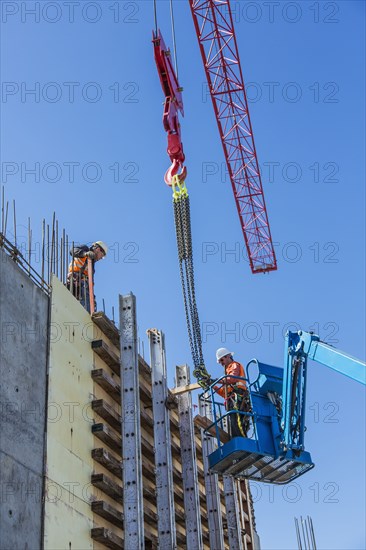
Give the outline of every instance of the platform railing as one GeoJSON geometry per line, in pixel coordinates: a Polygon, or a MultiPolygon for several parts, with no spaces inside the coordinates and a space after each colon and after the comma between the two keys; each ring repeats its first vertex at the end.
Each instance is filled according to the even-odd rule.
{"type": "MultiPolygon", "coordinates": [[[[260,447],[256,423],[256,414],[253,410],[253,406],[250,387],[251,386],[249,378],[230,375],[224,375],[216,380],[209,388],[213,412],[213,421],[204,431],[205,434],[212,437],[210,431],[214,426],[218,448],[220,448],[225,444],[220,441],[220,429],[224,431],[224,419],[234,414],[252,418],[253,433],[249,439],[255,440],[257,445],[258,450],[260,453],[260,447]],[[216,400],[215,397],[219,390],[214,387],[221,384],[220,389],[225,386],[224,381],[228,378],[243,381],[247,384],[247,389],[250,402],[250,408],[252,412],[239,411],[238,409],[226,410],[225,403],[216,400]],[[225,408],[225,411],[222,415],[222,409],[225,408]]],[[[235,386],[235,384],[231,384],[230,385],[235,386]]]]}

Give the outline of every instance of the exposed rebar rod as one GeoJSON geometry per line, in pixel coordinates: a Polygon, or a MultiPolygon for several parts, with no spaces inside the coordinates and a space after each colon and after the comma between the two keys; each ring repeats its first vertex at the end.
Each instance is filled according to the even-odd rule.
{"type": "Polygon", "coordinates": [[[69,264],[68,260],[69,256],[69,237],[67,233],[66,235],[66,239],[65,256],[65,264],[66,280],[66,284],[68,280],[68,273],[69,267],[68,269],[69,264]]]}
{"type": "MultiPolygon", "coordinates": [[[[55,234],[55,211],[53,214],[52,223],[52,227],[51,244],[51,248],[50,267],[50,278],[51,278],[51,274],[54,273],[54,254],[55,234]]],[[[48,281],[50,282],[51,279],[48,281]]]]}
{"type": "Polygon", "coordinates": [[[297,538],[298,548],[298,550],[303,550],[302,548],[302,544],[301,539],[299,527],[297,518],[296,517],[294,518],[295,522],[295,526],[297,538]]]}
{"type": "Polygon", "coordinates": [[[7,200],[6,205],[5,219],[4,226],[4,230],[3,234],[5,238],[6,237],[7,225],[9,204],[7,200]]]}
{"type": "MultiPolygon", "coordinates": [[[[58,226],[58,221],[56,218],[56,229],[55,248],[55,252],[56,270],[56,276],[59,277],[59,253],[58,226]]],[[[62,278],[60,275],[60,279],[62,278]]]]}
{"type": "Polygon", "coordinates": [[[28,255],[29,271],[29,275],[30,273],[31,255],[31,220],[29,216],[28,218],[28,255]]]}
{"type": "Polygon", "coordinates": [[[1,212],[1,231],[4,236],[4,225],[5,217],[4,219],[5,199],[5,190],[3,185],[2,188],[2,193],[1,212]]]}
{"type": "Polygon", "coordinates": [[[45,258],[45,219],[43,219],[42,224],[42,243],[41,248],[42,246],[41,255],[41,275],[43,280],[44,280],[45,264],[44,266],[45,258]]]}
{"type": "Polygon", "coordinates": [[[314,549],[315,550],[317,550],[316,542],[315,538],[315,534],[313,524],[312,519],[309,515],[308,517],[309,525],[312,541],[314,549]]]}
{"type": "Polygon", "coordinates": [[[48,223],[47,225],[47,265],[47,279],[48,285],[50,282],[50,263],[49,259],[50,259],[49,255],[50,239],[50,228],[48,223]]]}
{"type": "Polygon", "coordinates": [[[17,240],[16,223],[16,213],[15,200],[13,200],[13,213],[14,231],[14,239],[15,249],[17,249],[17,240]]]}
{"type": "Polygon", "coordinates": [[[310,540],[308,526],[307,521],[306,519],[302,520],[304,521],[305,525],[306,541],[309,549],[311,548],[311,542],[310,540]]]}

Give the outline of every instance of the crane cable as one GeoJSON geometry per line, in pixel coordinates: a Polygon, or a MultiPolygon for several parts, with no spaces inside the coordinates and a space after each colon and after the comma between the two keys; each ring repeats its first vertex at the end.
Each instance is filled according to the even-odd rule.
{"type": "Polygon", "coordinates": [[[179,80],[178,75],[178,65],[177,50],[176,45],[175,26],[174,17],[173,4],[173,0],[170,0],[170,14],[171,18],[172,36],[173,42],[174,60],[175,70],[176,76],[178,81],[179,80]]]}
{"type": "Polygon", "coordinates": [[[157,4],[156,0],[153,0],[154,16],[155,35],[157,38],[158,33],[158,29],[157,12],[157,4]]]}
{"type": "MultiPolygon", "coordinates": [[[[175,73],[178,81],[178,60],[176,42],[175,23],[173,5],[173,0],[170,0],[170,14],[173,46],[174,59],[175,73]]],[[[155,36],[159,35],[158,34],[158,28],[157,5],[157,0],[153,0],[154,18],[155,36]]]]}

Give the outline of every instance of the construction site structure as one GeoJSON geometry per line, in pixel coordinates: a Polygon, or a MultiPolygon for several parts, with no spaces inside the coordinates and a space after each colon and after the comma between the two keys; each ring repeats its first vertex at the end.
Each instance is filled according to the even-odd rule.
{"type": "Polygon", "coordinates": [[[167,384],[164,333],[155,329],[148,330],[151,367],[138,352],[136,301],[134,294],[120,296],[120,331],[103,311],[90,315],[67,289],[64,283],[52,274],[48,285],[33,269],[15,246],[1,234],[0,258],[1,364],[0,466],[2,474],[2,498],[0,504],[0,548],[89,549],[109,548],[116,549],[168,548],[250,550],[259,548],[248,482],[209,473],[207,457],[216,444],[203,430],[211,421],[208,401],[199,399],[199,414],[193,415],[192,394],[181,390],[191,381],[187,365],[176,366],[176,389],[169,390],[167,384]]]}

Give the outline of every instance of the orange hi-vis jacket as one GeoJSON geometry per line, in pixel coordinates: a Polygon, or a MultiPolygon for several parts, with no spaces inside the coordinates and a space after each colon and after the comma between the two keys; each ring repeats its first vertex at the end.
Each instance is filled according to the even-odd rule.
{"type": "Polygon", "coordinates": [[[68,270],[69,275],[71,275],[73,270],[75,274],[82,272],[82,276],[86,278],[88,278],[88,271],[86,263],[88,258],[86,257],[74,257],[72,261],[70,262],[68,270]]]}
{"type": "Polygon", "coordinates": [[[85,279],[89,278],[88,277],[88,273],[87,264],[88,256],[85,255],[91,250],[88,245],[77,245],[70,249],[70,254],[73,258],[69,265],[68,272],[68,277],[71,277],[72,271],[76,275],[80,276],[85,279]]]}
{"type": "Polygon", "coordinates": [[[230,378],[230,376],[236,376],[245,377],[245,371],[243,366],[240,362],[232,361],[225,369],[225,375],[228,377],[220,382],[223,384],[221,388],[217,389],[217,393],[221,396],[225,398],[232,393],[235,392],[235,387],[245,391],[247,388],[245,380],[240,380],[236,378],[230,378]]]}

